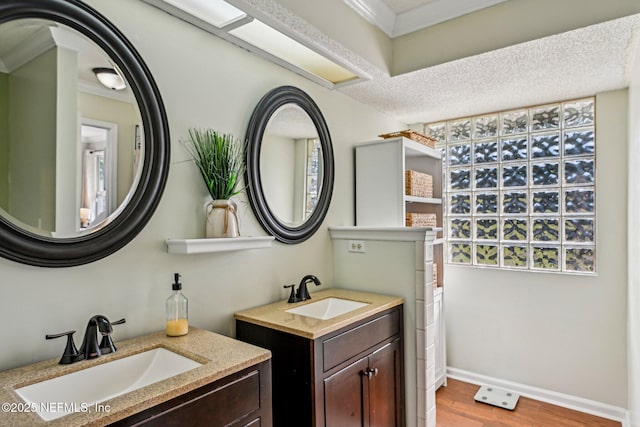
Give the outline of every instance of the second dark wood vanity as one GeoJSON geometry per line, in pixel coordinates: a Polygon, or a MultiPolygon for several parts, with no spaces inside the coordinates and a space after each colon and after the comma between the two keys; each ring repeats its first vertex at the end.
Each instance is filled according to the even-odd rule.
{"type": "MultiPolygon", "coordinates": [[[[400,300],[399,304],[363,316],[334,330],[315,337],[289,330],[280,330],[277,326],[262,324],[243,313],[236,315],[236,337],[241,340],[271,350],[273,374],[273,416],[274,426],[294,425],[299,426],[404,426],[404,378],[403,355],[403,307],[400,300]]],[[[332,321],[306,318],[307,324],[321,328],[332,321]]]]}

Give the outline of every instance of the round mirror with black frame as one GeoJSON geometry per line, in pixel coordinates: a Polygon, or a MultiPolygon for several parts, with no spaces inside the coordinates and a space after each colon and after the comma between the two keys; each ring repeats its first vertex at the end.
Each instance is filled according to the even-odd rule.
{"type": "Polygon", "coordinates": [[[246,172],[247,194],[254,213],[263,228],[281,242],[291,244],[301,243],[313,235],[320,226],[327,213],[332,196],[334,180],[334,160],[330,133],[321,111],[310,96],[298,88],[290,86],[281,86],[270,91],[262,98],[254,110],[247,131],[247,167],[246,172]]]}
{"type": "MultiPolygon", "coordinates": [[[[71,120],[62,124],[59,120],[53,125],[65,129],[67,137],[58,140],[65,148],[52,148],[45,144],[32,151],[53,151],[59,162],[51,168],[74,170],[69,175],[84,176],[85,165],[80,166],[81,154],[68,148],[82,146],[79,136],[81,122],[74,100],[79,104],[82,73],[89,74],[98,70],[83,70],[82,56],[89,50],[97,51],[102,58],[122,77],[131,101],[131,109],[138,122],[127,131],[136,136],[128,140],[135,168],[128,169],[123,187],[112,208],[92,224],[82,214],[91,209],[83,208],[79,200],[80,184],[74,180],[65,188],[56,187],[41,194],[15,185],[16,173],[33,174],[33,180],[45,181],[39,167],[26,170],[30,162],[28,157],[15,164],[14,154],[4,163],[0,162],[0,256],[25,264],[44,267],[66,267],[80,265],[99,260],[122,248],[144,228],[156,209],[167,181],[170,153],[167,117],[158,89],[150,72],[140,55],[122,33],[104,16],[79,0],[9,0],[0,2],[0,54],[9,52],[5,58],[14,57],[15,46],[24,46],[19,37],[32,38],[35,28],[53,40],[58,62],[62,55],[75,55],[69,63],[78,65],[67,69],[70,79],[56,81],[58,97],[52,101],[54,116],[67,115],[71,120]],[[30,216],[36,205],[44,203],[37,198],[52,199],[54,192],[58,198],[52,207],[48,205],[43,211],[55,210],[54,218],[62,212],[70,212],[65,231],[55,227],[61,220],[45,226],[37,215],[30,216]],[[18,203],[31,198],[35,201],[21,210],[16,207],[18,203]],[[79,46],[76,50],[67,47],[75,43],[79,46]]],[[[12,143],[5,130],[4,140],[1,127],[16,129],[39,125],[40,117],[31,115],[27,120],[13,111],[26,107],[8,102],[11,97],[0,90],[0,152],[12,143]]],[[[18,77],[13,75],[13,70],[1,69],[8,63],[0,58],[0,89],[12,88],[12,82],[24,81],[24,69],[18,77]]],[[[97,168],[93,177],[104,184],[104,151],[86,148],[97,168]]],[[[86,128],[99,131],[103,122],[87,119],[86,128]]],[[[89,188],[101,190],[94,182],[89,188]]]]}

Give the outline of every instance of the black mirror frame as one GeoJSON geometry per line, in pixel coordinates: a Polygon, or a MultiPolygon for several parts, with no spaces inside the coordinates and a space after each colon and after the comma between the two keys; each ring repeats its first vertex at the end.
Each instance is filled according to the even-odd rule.
{"type": "Polygon", "coordinates": [[[278,241],[289,244],[296,244],[305,241],[315,233],[322,223],[327,213],[332,196],[334,180],[334,162],[333,151],[330,134],[322,113],[310,96],[300,89],[290,86],[281,86],[270,91],[261,99],[254,110],[248,126],[247,135],[246,173],[247,193],[252,209],[262,227],[278,241]],[[260,165],[260,155],[263,136],[267,125],[271,117],[281,106],[293,103],[303,109],[309,116],[317,129],[322,149],[323,171],[321,192],[316,207],[310,217],[300,226],[292,227],[281,222],[270,209],[265,198],[261,180],[260,165]]]}
{"type": "Polygon", "coordinates": [[[22,229],[0,216],[0,256],[24,264],[43,267],[71,267],[97,261],[117,251],[128,243],[144,228],[158,205],[167,180],[170,155],[169,131],[165,109],[159,92],[151,73],[134,47],[116,27],[97,11],[78,0],[5,0],[0,3],[0,24],[17,19],[37,18],[51,20],[71,27],[90,39],[103,49],[120,69],[135,95],[141,115],[144,132],[144,159],[138,185],[127,204],[112,221],[96,232],[78,237],[58,239],[37,235],[22,229]]]}

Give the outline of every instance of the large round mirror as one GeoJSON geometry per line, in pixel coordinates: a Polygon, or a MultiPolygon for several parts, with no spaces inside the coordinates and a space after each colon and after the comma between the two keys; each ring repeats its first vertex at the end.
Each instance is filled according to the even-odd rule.
{"type": "Polygon", "coordinates": [[[158,90],[148,69],[129,41],[102,15],[78,0],[21,0],[1,2],[0,10],[0,255],[25,264],[55,267],[79,265],[103,258],[124,246],[144,227],[158,204],[167,177],[169,156],[169,142],[166,115],[158,90]]]}
{"type": "Polygon", "coordinates": [[[299,243],[309,238],[319,227],[327,212],[331,198],[334,178],[333,153],[330,135],[322,114],[316,104],[306,93],[295,87],[283,86],[272,90],[264,96],[254,110],[247,132],[247,179],[249,200],[256,216],[263,227],[278,240],[285,243],[299,243]]]}

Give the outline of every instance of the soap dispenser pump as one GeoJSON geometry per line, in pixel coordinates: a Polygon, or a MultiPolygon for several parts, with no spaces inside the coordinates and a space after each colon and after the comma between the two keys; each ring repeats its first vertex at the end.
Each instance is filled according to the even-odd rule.
{"type": "Polygon", "coordinates": [[[171,337],[187,335],[188,331],[188,301],[181,291],[182,285],[179,281],[181,275],[178,273],[174,273],[174,282],[172,285],[172,293],[166,301],[166,335],[171,337]]]}

